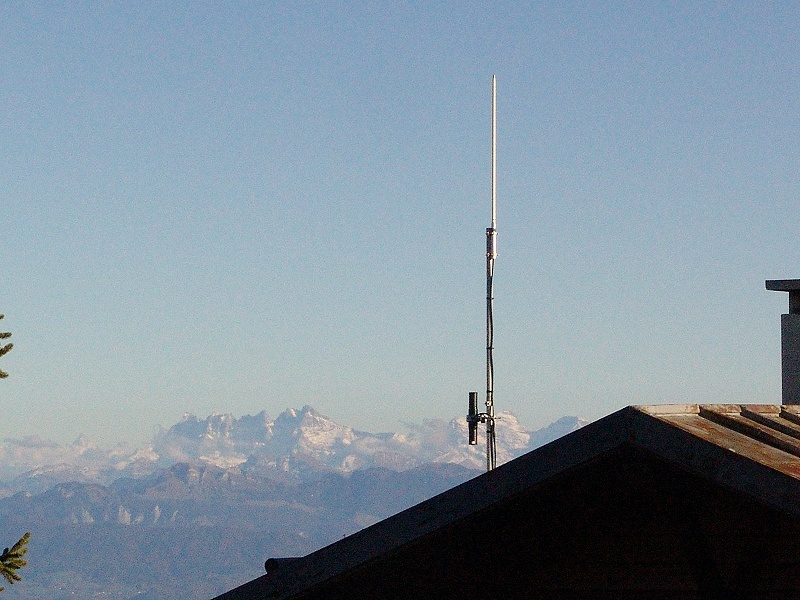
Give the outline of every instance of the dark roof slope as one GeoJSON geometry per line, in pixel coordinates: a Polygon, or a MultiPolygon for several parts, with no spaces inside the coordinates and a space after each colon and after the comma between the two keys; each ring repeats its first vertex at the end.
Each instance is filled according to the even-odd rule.
{"type": "Polygon", "coordinates": [[[643,450],[673,466],[708,481],[734,491],[795,519],[800,518],[800,416],[800,407],[760,405],[668,405],[664,406],[634,406],[623,409],[547,445],[329,546],[301,558],[267,560],[267,574],[221,596],[217,600],[233,600],[263,598],[288,598],[414,542],[435,531],[461,521],[543,484],[552,478],[595,460],[622,446],[643,450]]]}

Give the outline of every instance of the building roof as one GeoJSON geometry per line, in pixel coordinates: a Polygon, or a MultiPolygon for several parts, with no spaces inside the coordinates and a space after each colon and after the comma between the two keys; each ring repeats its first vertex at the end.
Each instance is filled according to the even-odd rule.
{"type": "Polygon", "coordinates": [[[480,512],[500,505],[565,473],[587,464],[623,447],[645,452],[676,468],[744,496],[796,520],[800,517],[800,406],[744,405],[666,405],[627,407],[437,496],[304,557],[285,559],[271,559],[266,562],[267,574],[220,596],[217,600],[235,600],[261,598],[289,598],[411,544],[440,529],[473,517],[480,512]]]}

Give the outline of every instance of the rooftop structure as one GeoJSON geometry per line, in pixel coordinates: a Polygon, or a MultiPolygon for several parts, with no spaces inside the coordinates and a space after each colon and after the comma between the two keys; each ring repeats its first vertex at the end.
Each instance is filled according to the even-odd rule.
{"type": "Polygon", "coordinates": [[[800,279],[791,279],[789,280],[766,280],[766,289],[773,291],[784,291],[789,293],[789,307],[788,314],[782,314],[781,321],[782,369],[782,404],[796,405],[800,404],[800,279]]]}
{"type": "Polygon", "coordinates": [[[772,291],[784,291],[789,293],[789,314],[800,314],[800,279],[790,279],[788,280],[766,280],[766,289],[772,291]]]}
{"type": "Polygon", "coordinates": [[[567,597],[668,598],[754,597],[797,598],[800,590],[800,407],[760,405],[673,405],[628,407],[336,543],[301,558],[267,560],[267,574],[221,596],[217,600],[369,598],[563,598],[567,597]]]}

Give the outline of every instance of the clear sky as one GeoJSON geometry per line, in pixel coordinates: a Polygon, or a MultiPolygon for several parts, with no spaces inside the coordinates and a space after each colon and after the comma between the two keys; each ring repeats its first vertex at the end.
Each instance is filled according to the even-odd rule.
{"type": "Polygon", "coordinates": [[[94,440],[143,442],[186,412],[250,414],[309,404],[343,423],[374,431],[399,429],[402,422],[465,414],[469,389],[484,389],[485,230],[490,220],[490,81],[498,77],[498,251],[495,282],[496,404],[534,429],[568,413],[593,419],[633,403],[780,402],[780,314],[788,309],[786,294],[764,291],[764,279],[798,277],[800,162],[800,4],[789,2],[159,2],[5,2],[0,5],[0,120],[1,330],[12,330],[15,347],[0,363],[12,375],[0,383],[0,438],[36,434],[66,442],[82,432],[94,440]]]}

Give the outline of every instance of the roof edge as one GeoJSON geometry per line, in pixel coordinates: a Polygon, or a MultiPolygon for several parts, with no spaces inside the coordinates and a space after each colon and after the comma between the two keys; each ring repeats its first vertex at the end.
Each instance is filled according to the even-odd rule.
{"type": "Polygon", "coordinates": [[[786,513],[800,517],[800,465],[791,473],[758,461],[765,457],[775,465],[795,464],[798,458],[724,425],[725,419],[741,418],[742,410],[765,415],[780,413],[782,408],[768,405],[713,405],[677,404],[654,406],[628,406],[447,491],[308,555],[286,563],[285,568],[271,569],[270,573],[219,596],[216,600],[234,600],[242,598],[288,598],[450,524],[488,508],[497,502],[535,487],[555,476],[585,464],[623,445],[632,445],[689,472],[751,497],[786,513]],[[708,419],[708,411],[726,417],[720,420],[708,419]],[[754,448],[749,455],[737,449],[754,448]]]}
{"type": "Polygon", "coordinates": [[[733,417],[748,413],[775,414],[786,412],[783,406],[769,405],[699,405],[695,419],[702,418],[704,437],[681,422],[691,419],[692,412],[670,411],[668,407],[630,407],[635,411],[629,415],[631,443],[689,472],[751,497],[784,513],[800,517],[800,503],[798,499],[800,464],[797,457],[775,445],[734,429],[716,416],[733,417]],[[772,462],[765,465],[765,459],[772,462]]]}
{"type": "Polygon", "coordinates": [[[258,594],[266,598],[287,598],[380,555],[389,552],[438,529],[489,507],[499,500],[522,492],[558,474],[587,462],[630,440],[630,419],[638,413],[633,407],[626,407],[468,481],[306,556],[292,560],[286,569],[278,569],[218,597],[214,600],[232,600],[258,594]]]}

